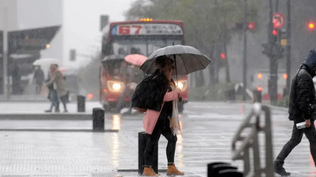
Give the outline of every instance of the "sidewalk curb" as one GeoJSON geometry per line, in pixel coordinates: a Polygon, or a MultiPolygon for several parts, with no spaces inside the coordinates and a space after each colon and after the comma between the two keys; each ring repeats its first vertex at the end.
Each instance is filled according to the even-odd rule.
{"type": "Polygon", "coordinates": [[[34,129],[29,128],[25,129],[10,129],[2,128],[1,127],[0,132],[2,131],[21,132],[21,131],[26,132],[84,132],[101,133],[108,133],[108,132],[113,133],[117,133],[120,131],[117,129],[105,129],[102,131],[93,131],[93,129],[38,129],[34,128],[34,129]]]}
{"type": "Polygon", "coordinates": [[[0,120],[82,120],[91,120],[92,122],[92,113],[50,113],[39,113],[35,114],[29,113],[15,113],[11,114],[7,113],[2,113],[4,114],[0,114],[0,120]]]}

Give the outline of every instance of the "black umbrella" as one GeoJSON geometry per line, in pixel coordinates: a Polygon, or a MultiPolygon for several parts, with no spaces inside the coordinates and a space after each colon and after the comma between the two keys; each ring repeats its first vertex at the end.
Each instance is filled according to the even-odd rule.
{"type": "Polygon", "coordinates": [[[212,61],[211,59],[210,59],[194,47],[181,45],[176,45],[172,46],[168,46],[163,48],[161,48],[153,52],[147,59],[140,68],[140,69],[144,71],[145,73],[150,74],[154,73],[157,68],[155,64],[155,59],[159,57],[166,56],[174,60],[175,62],[175,69],[176,73],[175,74],[183,75],[187,75],[188,74],[196,71],[205,69],[212,61]]]}

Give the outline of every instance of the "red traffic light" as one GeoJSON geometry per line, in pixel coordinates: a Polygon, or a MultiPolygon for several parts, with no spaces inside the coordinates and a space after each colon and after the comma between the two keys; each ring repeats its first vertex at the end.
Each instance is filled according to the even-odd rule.
{"type": "Polygon", "coordinates": [[[309,23],[308,24],[308,29],[310,30],[314,30],[315,28],[315,24],[311,22],[309,23]]]}
{"type": "Polygon", "coordinates": [[[226,59],[226,55],[224,53],[220,53],[222,54],[220,55],[222,59],[226,59]]]}
{"type": "Polygon", "coordinates": [[[248,25],[248,29],[251,30],[255,29],[255,23],[253,22],[249,22],[248,25]]]}
{"type": "Polygon", "coordinates": [[[275,29],[273,29],[272,33],[274,36],[278,35],[278,31],[275,29]]]}

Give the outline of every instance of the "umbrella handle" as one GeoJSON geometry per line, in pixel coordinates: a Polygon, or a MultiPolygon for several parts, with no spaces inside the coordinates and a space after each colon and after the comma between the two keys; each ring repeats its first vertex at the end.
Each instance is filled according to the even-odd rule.
{"type": "Polygon", "coordinates": [[[178,94],[178,101],[181,102],[183,101],[181,96],[178,94]]]}

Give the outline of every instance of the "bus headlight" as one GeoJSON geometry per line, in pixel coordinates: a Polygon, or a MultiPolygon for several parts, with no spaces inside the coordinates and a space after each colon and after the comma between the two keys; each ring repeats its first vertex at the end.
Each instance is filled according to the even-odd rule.
{"type": "Polygon", "coordinates": [[[176,86],[182,91],[185,91],[187,88],[187,81],[185,80],[180,80],[176,82],[176,86]]]}
{"type": "Polygon", "coordinates": [[[120,85],[122,84],[116,83],[115,83],[112,85],[112,89],[116,91],[120,90],[122,86],[120,85]]]}
{"type": "Polygon", "coordinates": [[[117,81],[113,81],[109,80],[108,82],[107,80],[107,84],[109,91],[114,92],[122,92],[123,88],[124,88],[124,84],[121,82],[117,81]]]}
{"type": "Polygon", "coordinates": [[[177,85],[178,88],[182,90],[183,88],[183,84],[180,82],[178,82],[177,85]]]}

